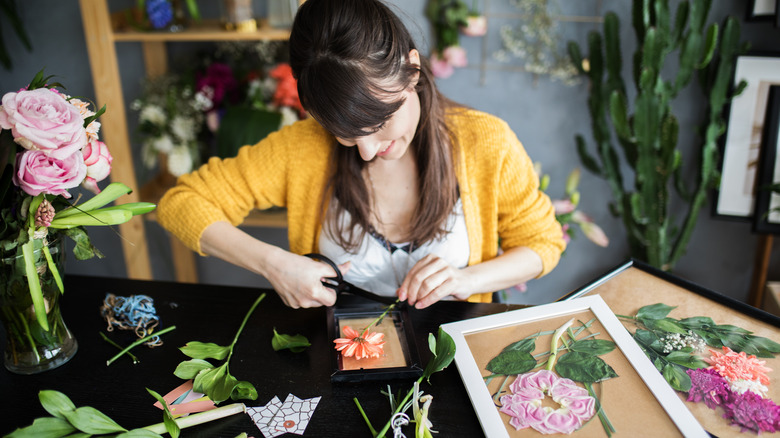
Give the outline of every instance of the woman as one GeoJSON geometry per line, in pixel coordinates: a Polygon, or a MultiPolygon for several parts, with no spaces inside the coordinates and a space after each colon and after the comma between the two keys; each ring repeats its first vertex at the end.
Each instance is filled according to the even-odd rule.
{"type": "Polygon", "coordinates": [[[331,267],[300,255],[317,251],[337,262],[348,281],[377,293],[393,295],[420,309],[444,298],[490,301],[490,293],[546,274],[556,265],[565,245],[549,198],[541,192],[530,159],[506,123],[492,116],[457,105],[438,93],[428,62],[420,56],[407,29],[390,9],[378,0],[307,0],[297,12],[290,38],[290,59],[302,103],[312,117],[284,128],[255,145],[242,148],[235,159],[212,159],[198,171],[184,176],[163,198],[158,209],[160,223],[198,253],[218,257],[266,277],[287,306],[295,308],[335,304],[335,292],[321,285],[321,278],[334,275],[331,267]],[[290,252],[255,239],[236,227],[253,208],[287,207],[290,252]]]}

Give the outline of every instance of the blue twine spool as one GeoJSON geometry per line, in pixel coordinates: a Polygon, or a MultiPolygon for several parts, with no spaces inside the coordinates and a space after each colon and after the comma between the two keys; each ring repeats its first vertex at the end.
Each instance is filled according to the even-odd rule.
{"type": "MultiPolygon", "coordinates": [[[[100,311],[109,323],[109,331],[112,326],[127,330],[130,329],[135,330],[136,335],[140,338],[146,337],[151,330],[158,325],[159,321],[154,305],[153,299],[146,295],[132,295],[128,297],[115,296],[112,294],[106,294],[103,307],[100,311]]],[[[153,336],[146,344],[150,346],[157,346],[163,344],[158,336],[153,336]]]]}

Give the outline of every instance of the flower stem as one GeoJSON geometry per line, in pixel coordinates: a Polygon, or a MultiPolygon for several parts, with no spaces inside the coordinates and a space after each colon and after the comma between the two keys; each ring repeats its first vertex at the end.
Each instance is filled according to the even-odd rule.
{"type": "MultiPolygon", "coordinates": [[[[120,350],[124,349],[123,348],[123,347],[118,344],[107,337],[103,332],[99,332],[100,336],[106,341],[120,350]]],[[[135,355],[134,355],[128,351],[127,353],[133,361],[134,365],[140,362],[135,355]]]]}
{"type": "MultiPolygon", "coordinates": [[[[232,404],[220,407],[207,411],[182,417],[174,420],[181,429],[194,426],[236,414],[246,412],[246,406],[242,403],[234,403],[232,404]]],[[[167,432],[166,428],[164,423],[159,423],[142,428],[158,434],[163,434],[167,432]]]]}
{"type": "Polygon", "coordinates": [[[572,318],[562,326],[555,331],[552,338],[551,345],[550,356],[547,363],[546,370],[551,371],[553,367],[557,357],[558,343],[561,337],[566,331],[573,323],[575,319],[572,318]]]}
{"type": "Polygon", "coordinates": [[[229,347],[229,351],[228,355],[226,359],[226,363],[228,363],[233,353],[233,348],[237,341],[245,326],[249,318],[259,303],[265,298],[266,294],[264,293],[257,298],[246,314],[234,338],[229,347]]]}
{"type": "MultiPolygon", "coordinates": [[[[386,433],[389,429],[391,427],[392,417],[403,409],[403,407],[412,395],[414,392],[414,387],[409,390],[403,399],[398,405],[391,416],[391,420],[388,421],[385,425],[375,436],[377,438],[384,438],[386,433]]],[[[417,385],[422,382],[424,377],[420,377],[417,381],[417,385]]]]}
{"type": "Polygon", "coordinates": [[[357,406],[358,410],[360,411],[361,415],[369,428],[372,435],[372,436],[376,436],[377,434],[370,421],[367,417],[367,416],[357,398],[355,397],[353,400],[357,406]]]}
{"type": "Polygon", "coordinates": [[[113,362],[131,349],[147,341],[153,337],[161,335],[173,330],[177,327],[175,326],[170,326],[154,334],[151,334],[141,339],[137,340],[124,349],[107,361],[106,365],[109,366],[113,362]]]}
{"type": "Polygon", "coordinates": [[[599,400],[594,391],[591,383],[584,383],[590,395],[594,398],[599,419],[601,422],[607,436],[611,437],[612,433],[615,433],[616,431],[614,427],[611,423],[603,409],[599,400]]]}
{"type": "Polygon", "coordinates": [[[390,310],[394,308],[399,301],[400,300],[396,300],[396,302],[388,306],[383,313],[364,329],[360,336],[361,338],[365,338],[366,334],[368,333],[369,329],[375,325],[385,317],[390,310]]]}
{"type": "Polygon", "coordinates": [[[32,353],[34,354],[36,363],[42,361],[38,352],[36,344],[33,338],[26,320],[23,314],[18,313],[19,320],[23,326],[25,335],[30,345],[32,353]]]}

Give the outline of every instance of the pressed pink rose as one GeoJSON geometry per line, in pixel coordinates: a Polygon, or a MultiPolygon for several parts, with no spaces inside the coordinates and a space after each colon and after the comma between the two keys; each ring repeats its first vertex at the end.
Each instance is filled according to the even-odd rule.
{"type": "Polygon", "coordinates": [[[467,54],[465,49],[460,46],[450,46],[443,50],[442,57],[452,66],[457,68],[464,67],[468,66],[467,54]]]}
{"type": "Polygon", "coordinates": [[[0,109],[0,128],[10,129],[16,143],[29,150],[40,150],[55,158],[64,159],[85,146],[87,141],[87,134],[83,125],[84,121],[78,109],[65,100],[61,94],[46,88],[31,90],[25,90],[5,94],[2,99],[2,105],[0,109]]]}
{"type": "Polygon", "coordinates": [[[81,151],[77,151],[64,159],[59,159],[39,151],[26,151],[17,154],[15,172],[13,179],[14,184],[19,187],[26,193],[33,196],[43,193],[54,195],[61,195],[66,198],[72,197],[66,190],[78,186],[86,176],[87,170],[81,151]]]}
{"type": "Polygon", "coordinates": [[[454,67],[445,60],[439,57],[438,53],[433,53],[430,58],[431,68],[433,73],[435,77],[445,79],[451,76],[454,72],[454,67]]]}
{"type": "Polygon", "coordinates": [[[467,25],[460,28],[461,32],[466,36],[475,37],[484,36],[487,31],[487,18],[481,15],[479,16],[471,16],[467,17],[467,25]]]}
{"type": "Polygon", "coordinates": [[[96,194],[101,192],[96,182],[103,181],[110,173],[112,168],[111,166],[113,158],[104,142],[95,140],[89,142],[82,151],[84,162],[87,167],[86,177],[82,183],[84,187],[96,194]]]}

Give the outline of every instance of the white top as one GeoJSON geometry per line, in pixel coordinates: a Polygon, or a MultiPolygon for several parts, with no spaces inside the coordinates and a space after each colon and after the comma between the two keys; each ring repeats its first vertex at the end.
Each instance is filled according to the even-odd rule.
{"type": "MultiPolygon", "coordinates": [[[[359,287],[383,296],[395,296],[397,288],[417,261],[432,253],[443,259],[456,268],[462,268],[467,266],[470,250],[462,203],[459,198],[447,222],[446,229],[449,233],[442,238],[431,241],[419,247],[412,247],[412,252],[408,253],[409,245],[388,243],[382,237],[366,232],[362,243],[351,253],[346,251],[330,238],[327,232],[323,231],[320,235],[318,251],[339,265],[351,260],[351,267],[343,279],[359,287]]],[[[349,223],[350,216],[348,212],[342,212],[341,223],[349,223]]]]}

